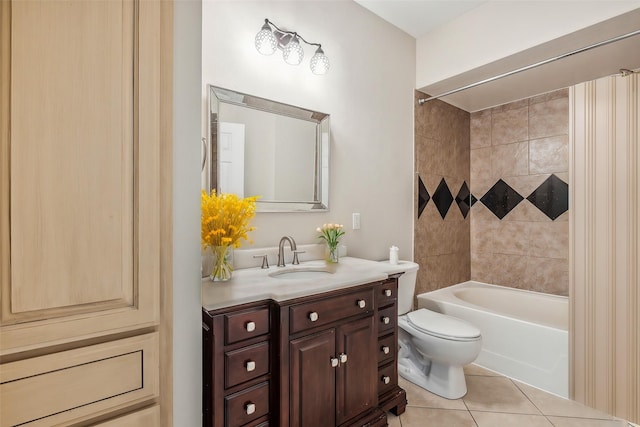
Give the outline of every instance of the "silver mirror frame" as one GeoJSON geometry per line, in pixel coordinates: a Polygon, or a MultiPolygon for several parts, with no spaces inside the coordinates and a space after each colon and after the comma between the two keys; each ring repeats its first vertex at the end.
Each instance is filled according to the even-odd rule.
{"type": "Polygon", "coordinates": [[[277,200],[258,200],[256,207],[256,212],[323,212],[329,210],[329,165],[330,123],[328,114],[290,105],[267,99],[258,97],[208,84],[208,129],[206,153],[203,160],[206,177],[207,192],[215,189],[219,191],[218,182],[218,160],[217,137],[219,133],[219,107],[221,103],[225,103],[315,123],[316,127],[315,137],[314,184],[312,200],[283,201],[277,200]]]}

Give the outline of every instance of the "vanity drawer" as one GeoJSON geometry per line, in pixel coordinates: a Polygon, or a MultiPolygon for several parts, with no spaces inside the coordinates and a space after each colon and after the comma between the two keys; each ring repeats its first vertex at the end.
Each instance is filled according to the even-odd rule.
{"type": "Polygon", "coordinates": [[[265,382],[243,391],[225,397],[226,427],[237,427],[242,426],[269,413],[269,383],[265,382]]]}
{"type": "Polygon", "coordinates": [[[229,388],[260,376],[267,374],[269,371],[269,342],[262,343],[225,353],[225,387],[229,388]]]}
{"type": "Polygon", "coordinates": [[[376,287],[376,301],[377,307],[383,307],[390,304],[395,303],[397,299],[397,280],[389,280],[376,287]]]}
{"type": "Polygon", "coordinates": [[[397,321],[396,309],[395,305],[378,311],[378,329],[379,333],[389,332],[393,331],[397,321]]]}
{"type": "Polygon", "coordinates": [[[312,328],[331,323],[352,316],[373,311],[374,292],[373,288],[364,290],[317,301],[295,305],[290,308],[290,332],[293,334],[312,328]]]}
{"type": "Polygon", "coordinates": [[[380,368],[378,372],[378,393],[379,395],[383,394],[397,385],[397,372],[395,363],[390,363],[390,364],[380,368]]]}
{"type": "Polygon", "coordinates": [[[269,307],[255,309],[227,314],[225,316],[225,343],[230,344],[254,337],[269,333],[270,329],[270,324],[269,307]]]}
{"type": "Polygon", "coordinates": [[[378,339],[378,345],[377,349],[378,353],[378,364],[383,364],[390,361],[394,359],[395,356],[396,336],[392,334],[378,339]]]}

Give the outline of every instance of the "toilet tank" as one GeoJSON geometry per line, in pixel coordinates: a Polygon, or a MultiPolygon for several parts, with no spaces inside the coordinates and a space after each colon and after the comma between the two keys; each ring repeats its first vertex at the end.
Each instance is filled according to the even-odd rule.
{"type": "Polygon", "coordinates": [[[389,268],[389,274],[404,272],[398,279],[398,314],[404,314],[412,310],[413,304],[417,273],[419,266],[417,263],[406,261],[401,261],[397,264],[391,264],[387,261],[383,261],[389,268]]]}

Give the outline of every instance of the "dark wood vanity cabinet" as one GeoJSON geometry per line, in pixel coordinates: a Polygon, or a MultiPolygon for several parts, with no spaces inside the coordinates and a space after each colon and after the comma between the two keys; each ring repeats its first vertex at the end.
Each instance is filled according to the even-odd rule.
{"type": "Polygon", "coordinates": [[[255,426],[306,427],[355,426],[386,427],[386,411],[391,410],[397,414],[403,413],[407,402],[404,392],[397,384],[397,309],[396,304],[397,278],[392,276],[387,280],[278,303],[273,301],[203,312],[204,390],[204,425],[208,427],[255,426]]]}

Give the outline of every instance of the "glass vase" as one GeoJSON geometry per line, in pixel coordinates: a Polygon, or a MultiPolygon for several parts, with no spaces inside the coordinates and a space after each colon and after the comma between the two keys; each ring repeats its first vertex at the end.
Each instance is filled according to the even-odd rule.
{"type": "Polygon", "coordinates": [[[213,255],[212,266],[210,277],[211,281],[226,281],[231,279],[233,270],[232,265],[232,252],[229,248],[229,246],[214,246],[210,248],[213,255]]]}
{"type": "Polygon", "coordinates": [[[338,245],[336,244],[334,245],[328,245],[327,254],[326,259],[327,263],[338,263],[339,261],[339,252],[338,245]]]}

